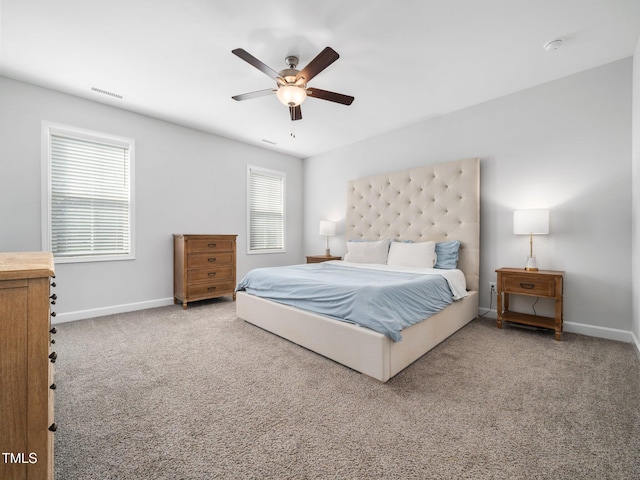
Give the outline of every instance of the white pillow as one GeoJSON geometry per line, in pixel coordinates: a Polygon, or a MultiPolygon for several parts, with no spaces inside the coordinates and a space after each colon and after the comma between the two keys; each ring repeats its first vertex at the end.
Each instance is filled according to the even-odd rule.
{"type": "Polygon", "coordinates": [[[436,263],[437,257],[435,251],[435,242],[430,241],[424,242],[409,243],[399,242],[392,242],[389,251],[387,263],[390,265],[419,267],[426,268],[433,268],[436,263]]]}
{"type": "Polygon", "coordinates": [[[389,247],[389,239],[386,239],[378,241],[350,241],[346,242],[347,250],[344,260],[348,262],[363,263],[386,264],[389,247]]]}

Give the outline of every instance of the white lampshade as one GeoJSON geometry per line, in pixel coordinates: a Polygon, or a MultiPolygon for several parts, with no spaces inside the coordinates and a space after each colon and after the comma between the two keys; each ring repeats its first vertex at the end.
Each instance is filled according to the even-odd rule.
{"type": "Polygon", "coordinates": [[[331,221],[320,221],[319,233],[320,235],[333,236],[336,234],[336,223],[331,221]]]}
{"type": "Polygon", "coordinates": [[[549,210],[543,209],[533,209],[531,210],[518,210],[514,211],[514,234],[549,234],[549,210]]]}

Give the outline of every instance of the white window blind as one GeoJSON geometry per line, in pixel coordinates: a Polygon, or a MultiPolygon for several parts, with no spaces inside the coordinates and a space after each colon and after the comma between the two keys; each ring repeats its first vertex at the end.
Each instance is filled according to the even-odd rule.
{"type": "Polygon", "coordinates": [[[248,253],[282,252],[285,248],[284,236],[285,228],[285,173],[249,166],[248,171],[248,233],[249,238],[248,245],[248,253]]]}
{"type": "Polygon", "coordinates": [[[117,140],[113,138],[83,135],[73,135],[75,133],[49,129],[49,166],[48,211],[49,215],[48,236],[49,247],[57,261],[88,261],[133,258],[132,205],[132,141],[117,140]]]}

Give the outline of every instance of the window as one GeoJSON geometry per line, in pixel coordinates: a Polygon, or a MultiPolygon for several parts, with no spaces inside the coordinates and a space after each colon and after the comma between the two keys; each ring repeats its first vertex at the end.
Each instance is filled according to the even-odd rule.
{"type": "Polygon", "coordinates": [[[285,251],[285,182],[286,178],[284,173],[257,167],[249,166],[247,171],[248,197],[248,253],[272,253],[285,251]]]}
{"type": "Polygon", "coordinates": [[[43,248],[52,252],[57,263],[90,261],[134,259],[134,226],[133,190],[134,140],[50,124],[43,122],[43,248]]]}

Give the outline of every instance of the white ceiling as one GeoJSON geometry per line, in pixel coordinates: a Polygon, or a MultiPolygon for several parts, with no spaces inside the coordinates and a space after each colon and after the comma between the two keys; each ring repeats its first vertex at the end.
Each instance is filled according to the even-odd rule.
{"type": "Polygon", "coordinates": [[[640,0],[631,0],[267,0],[0,0],[0,75],[46,87],[304,158],[376,135],[632,55],[640,33],[640,0]],[[276,71],[286,68],[284,58],[291,54],[299,55],[301,69],[327,45],[335,49],[342,57],[309,82],[310,86],[355,96],[351,107],[311,98],[302,103],[303,120],[294,123],[295,139],[287,108],[278,102],[275,95],[241,102],[230,99],[234,95],[274,87],[276,82],[231,53],[234,48],[243,48],[276,71]],[[547,41],[563,37],[563,48],[549,54],[542,47],[547,41]],[[92,91],[92,87],[123,95],[118,99],[92,91]]]}

